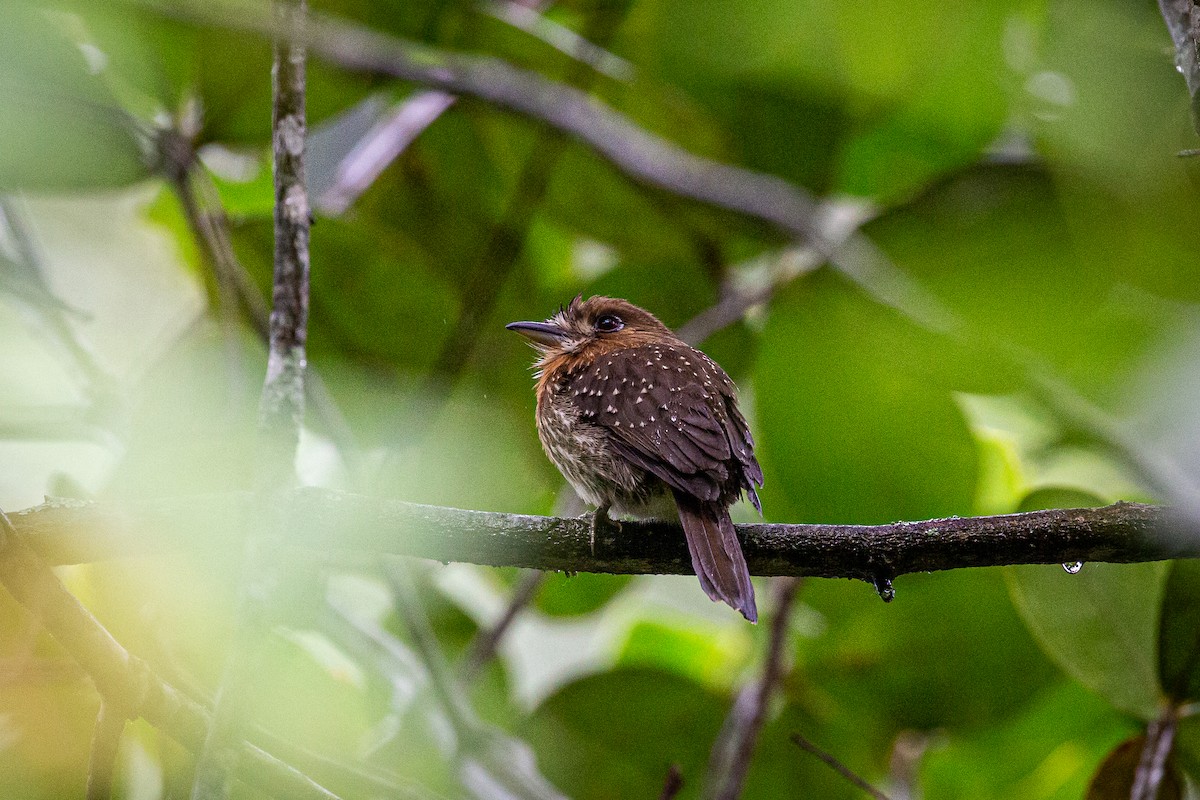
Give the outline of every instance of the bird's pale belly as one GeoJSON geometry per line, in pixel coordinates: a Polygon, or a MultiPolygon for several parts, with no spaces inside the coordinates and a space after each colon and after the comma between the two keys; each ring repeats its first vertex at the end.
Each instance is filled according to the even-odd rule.
{"type": "Polygon", "coordinates": [[[548,395],[537,417],[537,428],[540,440],[547,455],[584,501],[597,507],[611,507],[612,513],[657,518],[675,518],[677,514],[674,501],[666,486],[660,479],[628,461],[613,451],[606,431],[598,425],[582,420],[579,411],[570,399],[559,394],[548,395]]]}

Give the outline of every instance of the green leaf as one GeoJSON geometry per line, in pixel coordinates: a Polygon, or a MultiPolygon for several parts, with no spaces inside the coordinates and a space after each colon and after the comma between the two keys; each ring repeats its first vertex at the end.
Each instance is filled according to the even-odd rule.
{"type": "Polygon", "coordinates": [[[891,310],[876,305],[828,272],[821,272],[777,301],[762,337],[755,391],[766,482],[763,493],[764,508],[771,518],[812,522],[877,523],[971,513],[977,472],[976,450],[965,421],[952,395],[955,382],[949,372],[962,356],[950,341],[916,328],[891,310]]]}
{"type": "Polygon", "coordinates": [[[1016,713],[1058,675],[1011,606],[1000,569],[985,569],[902,576],[895,581],[896,599],[884,605],[869,586],[841,581],[815,581],[805,587],[802,599],[819,613],[829,628],[797,649],[802,675],[825,696],[830,717],[867,713],[860,709],[868,706],[876,716],[864,724],[891,730],[893,735],[902,730],[970,730],[996,724],[1016,713]]]}
{"type": "Polygon", "coordinates": [[[1051,175],[1032,167],[996,165],[975,168],[945,182],[918,199],[868,225],[866,230],[896,263],[956,314],[976,339],[1004,344],[996,355],[970,364],[972,380],[993,380],[989,393],[1011,392],[1021,384],[1011,354],[1014,349],[1041,358],[1082,391],[1108,387],[1144,355],[1148,340],[1167,318],[1165,309],[1113,300],[1114,274],[1080,252],[1051,175]]]}
{"type": "Polygon", "coordinates": [[[552,616],[574,616],[591,613],[601,608],[626,587],[633,577],[584,573],[569,575],[558,573],[548,573],[536,597],[536,606],[542,611],[552,616]]]}
{"type": "Polygon", "coordinates": [[[1193,781],[1200,781],[1200,716],[1192,715],[1179,721],[1176,732],[1174,751],[1179,765],[1193,781]]]}
{"type": "Polygon", "coordinates": [[[686,627],[680,623],[670,624],[649,620],[639,622],[632,627],[617,659],[619,668],[661,669],[687,678],[700,684],[718,689],[729,689],[749,654],[749,638],[735,629],[724,628],[716,632],[709,626],[686,627]]]}
{"type": "Polygon", "coordinates": [[[1085,564],[1081,572],[1073,575],[1058,566],[1025,566],[1005,568],[1014,604],[1044,649],[1063,670],[1121,710],[1147,720],[1157,717],[1162,693],[1158,681],[1157,637],[1159,609],[1168,567],[1164,562],[1121,565],[1101,563],[1085,564]]]}
{"type": "Polygon", "coordinates": [[[86,61],[82,51],[50,12],[33,4],[18,2],[6,4],[0,39],[0,167],[0,191],[26,189],[59,191],[73,189],[104,188],[128,185],[150,174],[130,118],[118,105],[110,92],[86,61]]]}
{"type": "Polygon", "coordinates": [[[657,796],[672,763],[677,765],[693,787],[704,773],[711,744],[723,720],[729,702],[695,683],[668,672],[646,669],[619,669],[577,680],[546,700],[517,732],[539,752],[539,762],[547,778],[574,799],[593,800],[657,796]]]}
{"type": "Polygon", "coordinates": [[[1016,511],[1021,512],[1051,509],[1100,507],[1106,505],[1104,501],[1092,493],[1073,488],[1061,487],[1044,487],[1027,494],[1016,511]]]}
{"type": "Polygon", "coordinates": [[[919,781],[927,800],[994,800],[998,798],[1020,798],[1024,800],[1079,800],[1097,764],[1115,742],[1129,735],[1132,727],[1127,717],[1114,710],[1107,702],[1073,681],[1062,678],[1016,708],[1012,719],[952,732],[927,751],[919,766],[919,781]]]}
{"type": "Polygon", "coordinates": [[[1188,560],[1172,561],[1163,597],[1158,644],[1158,667],[1160,680],[1166,694],[1175,702],[1180,704],[1200,700],[1200,561],[1188,560]]]}

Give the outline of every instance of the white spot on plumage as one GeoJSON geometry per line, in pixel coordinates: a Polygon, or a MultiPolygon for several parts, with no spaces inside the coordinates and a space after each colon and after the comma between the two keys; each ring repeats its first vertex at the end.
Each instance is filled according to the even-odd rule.
{"type": "Polygon", "coordinates": [[[618,411],[617,410],[614,406],[610,405],[605,408],[606,412],[611,413],[615,413],[618,411]]]}
{"type": "Polygon", "coordinates": [[[638,396],[635,400],[635,404],[638,404],[642,402],[644,398],[642,396],[638,396]]]}

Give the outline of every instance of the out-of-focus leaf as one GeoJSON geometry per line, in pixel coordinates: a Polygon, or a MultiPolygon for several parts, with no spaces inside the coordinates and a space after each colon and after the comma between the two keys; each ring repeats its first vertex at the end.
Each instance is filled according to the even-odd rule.
{"type": "Polygon", "coordinates": [[[1188,127],[1186,99],[1180,89],[1180,80],[1167,55],[1167,69],[1163,69],[1163,46],[1171,47],[1158,8],[1152,4],[1129,4],[1113,0],[1101,0],[1076,9],[1063,4],[1050,4],[1044,45],[1042,70],[1029,76],[1026,86],[1038,143],[1055,170],[1072,173],[1072,181],[1083,177],[1095,202],[1097,189],[1122,196],[1155,195],[1169,187],[1183,167],[1172,156],[1181,146],[1180,134],[1188,127]]]}
{"type": "Polygon", "coordinates": [[[569,796],[581,800],[656,796],[671,765],[676,763],[686,777],[703,775],[712,741],[724,717],[727,702],[696,684],[669,672],[643,669],[619,669],[581,679],[567,686],[545,701],[518,732],[538,750],[545,774],[569,796]]]}
{"type": "Polygon", "coordinates": [[[82,52],[68,37],[62,21],[34,3],[14,2],[5,6],[3,29],[0,33],[0,180],[0,192],[17,189],[56,190],[107,188],[127,185],[145,177],[149,172],[130,117],[120,108],[82,52]]]}
{"type": "MultiPolygon", "coordinates": [[[[897,263],[957,314],[976,338],[1001,343],[1049,361],[1057,371],[1087,395],[1109,389],[1141,356],[1166,319],[1164,308],[1157,311],[1114,297],[1114,274],[1079,252],[1050,175],[1030,167],[992,166],[978,168],[941,184],[917,200],[869,225],[866,229],[897,263]]],[[[1020,383],[1009,354],[999,351],[1002,358],[979,359],[973,366],[975,379],[991,376],[1007,382],[999,391],[1010,391],[1020,383]]]]}
{"type": "Polygon", "coordinates": [[[631,576],[622,576],[581,573],[569,576],[561,573],[552,573],[547,575],[536,596],[536,606],[542,611],[552,616],[574,616],[590,613],[602,607],[625,588],[631,580],[631,576]]]}
{"type": "Polygon", "coordinates": [[[1078,574],[1068,574],[1061,566],[1033,566],[1007,567],[1005,572],[1016,607],[1045,650],[1067,673],[1111,702],[1117,708],[1146,720],[1156,717],[1162,692],[1158,680],[1157,638],[1159,611],[1168,565],[1163,562],[1122,565],[1099,563],[1086,563],[1078,574]]]}
{"type": "Polygon", "coordinates": [[[749,649],[744,640],[730,636],[731,631],[723,630],[715,634],[709,627],[686,628],[679,624],[670,625],[652,620],[638,622],[631,629],[616,662],[620,668],[659,669],[683,676],[700,684],[718,689],[727,689],[732,686],[749,649]]]}
{"type": "Polygon", "coordinates": [[[145,380],[123,458],[110,479],[108,490],[116,497],[133,498],[239,490],[250,484],[255,460],[253,456],[259,382],[251,378],[265,368],[265,349],[247,336],[231,350],[222,347],[221,333],[203,324],[173,347],[145,380]]]}
{"type": "Polygon", "coordinates": [[[1016,716],[1007,722],[958,731],[933,742],[919,764],[919,783],[927,800],[994,800],[998,798],[1020,798],[1024,800],[1079,800],[1091,774],[1108,749],[1130,733],[1132,727],[1128,719],[1090,691],[1067,679],[1061,679],[1017,710],[1016,716]]]}
{"type": "Polygon", "coordinates": [[[813,522],[876,523],[970,513],[973,505],[977,464],[975,447],[963,417],[952,396],[954,367],[964,356],[950,340],[920,330],[890,310],[876,305],[826,271],[788,292],[776,302],[763,336],[755,387],[765,473],[764,506],[774,518],[813,522]]]}
{"type": "Polygon", "coordinates": [[[971,730],[997,723],[1015,714],[1057,676],[1052,663],[1045,659],[1012,607],[999,570],[987,569],[900,576],[895,582],[896,598],[884,605],[869,586],[841,581],[814,581],[804,589],[803,600],[821,614],[829,628],[818,637],[797,645],[798,667],[813,690],[828,705],[827,718],[867,713],[860,707],[870,707],[872,716],[860,723],[892,731],[971,730]]]}
{"type": "MultiPolygon", "coordinates": [[[[896,3],[891,11],[906,15],[906,34],[902,57],[909,72],[898,93],[889,93],[877,118],[868,122],[846,147],[842,157],[842,175],[837,188],[851,194],[890,200],[912,193],[932,179],[972,163],[997,136],[1009,116],[1009,100],[1003,84],[1006,29],[1012,25],[1018,3],[959,4],[935,2],[915,6],[896,3]],[[917,20],[907,15],[916,9],[917,20]]],[[[885,34],[889,12],[876,7],[842,7],[844,47],[886,47],[892,51],[895,40],[885,34]],[[857,34],[865,28],[877,28],[864,38],[857,34]]],[[[890,62],[863,54],[860,64],[876,70],[890,62]]]]}
{"type": "Polygon", "coordinates": [[[727,1],[641,3],[627,24],[626,54],[648,72],[682,86],[716,112],[744,143],[748,165],[807,182],[836,169],[838,190],[888,199],[911,191],[933,177],[970,162],[994,138],[1007,117],[1008,95],[1003,78],[1006,25],[1018,12],[1016,3],[962,4],[889,2],[860,7],[846,4],[770,2],[756,6],[754,13],[727,1]],[[786,97],[790,115],[772,115],[772,97],[786,97]],[[768,139],[777,143],[770,155],[757,144],[768,139]],[[895,20],[903,18],[905,35],[896,37],[895,20]]]}
{"type": "Polygon", "coordinates": [[[1176,704],[1200,700],[1200,562],[1193,560],[1179,560],[1172,563],[1166,581],[1159,624],[1158,657],[1159,677],[1164,691],[1176,704]]]}
{"type": "Polygon", "coordinates": [[[610,245],[629,258],[646,262],[685,261],[697,255],[694,246],[661,206],[657,206],[649,196],[597,156],[581,146],[573,146],[564,153],[546,197],[546,213],[559,224],[567,225],[582,234],[610,245]]]}
{"type": "Polygon", "coordinates": [[[1049,509],[1098,507],[1107,504],[1103,500],[1092,493],[1073,488],[1057,487],[1045,487],[1027,494],[1016,511],[1022,512],[1049,509]]]}
{"type": "MultiPolygon", "coordinates": [[[[1084,800],[1128,800],[1131,796],[1139,762],[1146,739],[1145,735],[1139,735],[1122,742],[1102,762],[1088,786],[1084,800]]],[[[1168,756],[1163,777],[1155,796],[1159,800],[1182,800],[1185,796],[1185,785],[1173,758],[1168,756]]]]}
{"type": "Polygon", "coordinates": [[[1194,782],[1200,780],[1200,716],[1192,715],[1179,721],[1176,731],[1174,751],[1178,764],[1194,782]]]}
{"type": "MultiPolygon", "coordinates": [[[[453,292],[429,267],[420,249],[402,232],[380,227],[369,238],[362,234],[363,225],[353,226],[340,219],[323,220],[312,241],[312,291],[310,351],[316,359],[331,353],[366,364],[404,370],[425,368],[435,357],[457,305],[453,292]],[[402,271],[407,280],[396,280],[402,271]]],[[[234,229],[240,260],[254,274],[267,297],[271,278],[272,228],[269,220],[246,224],[234,229]]]]}

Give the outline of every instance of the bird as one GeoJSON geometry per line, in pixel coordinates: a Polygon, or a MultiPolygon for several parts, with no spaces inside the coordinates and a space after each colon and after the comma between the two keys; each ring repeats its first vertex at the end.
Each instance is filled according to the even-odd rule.
{"type": "Polygon", "coordinates": [[[725,602],[752,622],[758,621],[754,590],[729,509],[744,493],[761,515],[757,490],[764,482],[748,423],[738,407],[735,385],[723,369],[707,355],[685,343],[651,313],[621,298],[579,296],[546,320],[511,322],[505,327],[526,337],[535,349],[536,428],[545,453],[583,500],[594,506],[593,535],[598,521],[608,520],[608,512],[646,518],[679,518],[700,585],[712,600],[725,602]]]}

